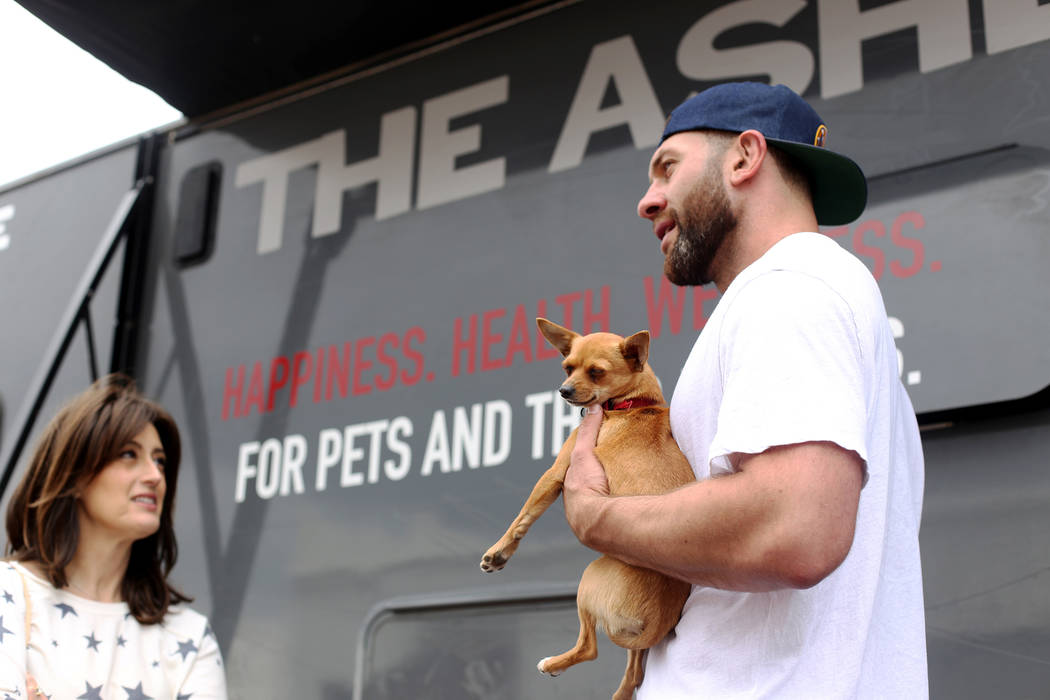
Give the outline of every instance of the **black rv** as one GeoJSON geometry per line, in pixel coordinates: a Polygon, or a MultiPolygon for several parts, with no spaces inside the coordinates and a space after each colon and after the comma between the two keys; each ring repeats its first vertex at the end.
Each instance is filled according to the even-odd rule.
{"type": "Polygon", "coordinates": [[[931,696],[945,699],[1046,697],[1050,679],[1050,154],[1050,4],[1036,0],[604,2],[479,2],[421,5],[393,2],[256,4],[238,13],[220,3],[145,3],[130,13],[123,3],[20,0],[26,8],[187,114],[185,121],[0,188],[0,449],[5,503],[35,434],[61,401],[110,368],[130,372],[177,417],[186,443],[176,522],[182,548],[175,578],[210,618],[225,655],[232,696],[240,698],[608,698],[622,671],[625,653],[603,640],[599,659],[553,680],[538,675],[534,663],[575,639],[574,584],[590,557],[556,513],[539,522],[507,571],[484,576],[477,561],[505,526],[578,417],[556,396],[560,367],[532,324],[541,315],[577,330],[652,331],[652,363],[668,389],[718,296],[711,289],[674,288],[662,278],[660,252],[634,210],[666,112],[692,92],[731,78],[781,82],[804,94],[832,126],[828,144],[858,160],[870,177],[870,206],[856,223],[824,232],[866,261],[881,285],[897,338],[901,373],[923,425],[927,468],[922,536],[931,696]]]}

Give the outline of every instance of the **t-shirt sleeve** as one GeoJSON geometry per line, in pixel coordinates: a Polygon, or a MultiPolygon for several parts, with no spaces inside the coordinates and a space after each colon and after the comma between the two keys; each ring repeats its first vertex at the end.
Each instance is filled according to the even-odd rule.
{"type": "Polygon", "coordinates": [[[6,562],[0,562],[0,700],[6,697],[21,698],[26,697],[26,654],[24,590],[18,572],[6,562]]]}
{"type": "Polygon", "coordinates": [[[219,645],[210,625],[205,622],[205,626],[197,644],[198,650],[194,657],[192,664],[182,685],[176,695],[180,697],[189,697],[193,700],[228,700],[224,665],[219,645]]]}
{"type": "Polygon", "coordinates": [[[735,453],[758,454],[771,447],[815,441],[830,441],[855,452],[866,461],[866,407],[862,350],[855,319],[847,302],[823,281],[800,272],[770,271],[748,282],[731,301],[719,337],[719,359],[723,393],[716,433],[708,455],[712,475],[733,471],[729,457],[735,453]]]}

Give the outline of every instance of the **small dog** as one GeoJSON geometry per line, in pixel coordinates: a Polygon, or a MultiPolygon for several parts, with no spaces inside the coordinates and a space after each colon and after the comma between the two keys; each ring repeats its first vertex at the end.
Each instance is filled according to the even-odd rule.
{"type": "MultiPolygon", "coordinates": [[[[657,378],[648,365],[649,333],[645,330],[626,338],[605,332],[582,336],[540,317],[537,321],[540,332],[565,358],[562,365],[568,377],[558,392],[571,405],[601,404],[605,412],[596,447],[613,495],[660,494],[695,480],[693,470],[671,436],[668,413],[657,378]]],[[[581,628],[576,646],[561,655],[540,660],[538,670],[554,676],[577,663],[597,658],[596,625],[601,625],[613,642],[629,651],[626,672],[612,700],[629,700],[643,678],[645,653],[676,626],[691,585],[654,571],[627,564],[605,555],[586,567],[578,587],[577,602],[581,628]]],[[[480,567],[487,572],[503,569],[529,528],[560,495],[576,437],[575,429],[562,447],[553,466],[540,478],[519,514],[504,535],[484,554],[480,567]]]]}

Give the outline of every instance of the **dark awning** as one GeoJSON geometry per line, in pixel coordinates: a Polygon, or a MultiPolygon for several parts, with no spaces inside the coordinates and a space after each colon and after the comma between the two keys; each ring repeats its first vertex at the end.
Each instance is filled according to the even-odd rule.
{"type": "Polygon", "coordinates": [[[379,62],[448,37],[445,33],[468,31],[549,2],[513,0],[459,0],[433,3],[408,0],[365,0],[277,2],[230,2],[222,0],[165,0],[161,2],[136,2],[125,0],[16,0],[27,10],[129,79],[152,90],[190,118],[199,116],[357,64],[379,62]]]}

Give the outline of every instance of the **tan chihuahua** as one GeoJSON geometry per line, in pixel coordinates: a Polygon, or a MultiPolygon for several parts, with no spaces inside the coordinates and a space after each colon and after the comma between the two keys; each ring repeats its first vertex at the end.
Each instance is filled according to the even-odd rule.
{"type": "MultiPolygon", "coordinates": [[[[604,415],[595,451],[604,467],[612,495],[662,494],[694,480],[693,471],[671,435],[668,410],[655,374],[647,364],[650,335],[646,330],[625,338],[606,332],[582,336],[540,317],[536,322],[542,334],[565,358],[562,364],[568,377],[558,392],[572,406],[602,404],[604,415]]],[[[654,571],[630,565],[605,555],[586,567],[578,587],[577,602],[581,628],[576,646],[563,654],[540,660],[538,670],[554,676],[577,663],[597,658],[596,625],[601,625],[614,643],[629,650],[626,672],[612,700],[629,700],[643,678],[645,653],[676,626],[691,585],[654,571]]],[[[552,467],[538,481],[519,514],[504,535],[484,555],[480,565],[486,573],[502,569],[530,527],[560,495],[576,437],[575,429],[562,447],[552,467]]]]}

